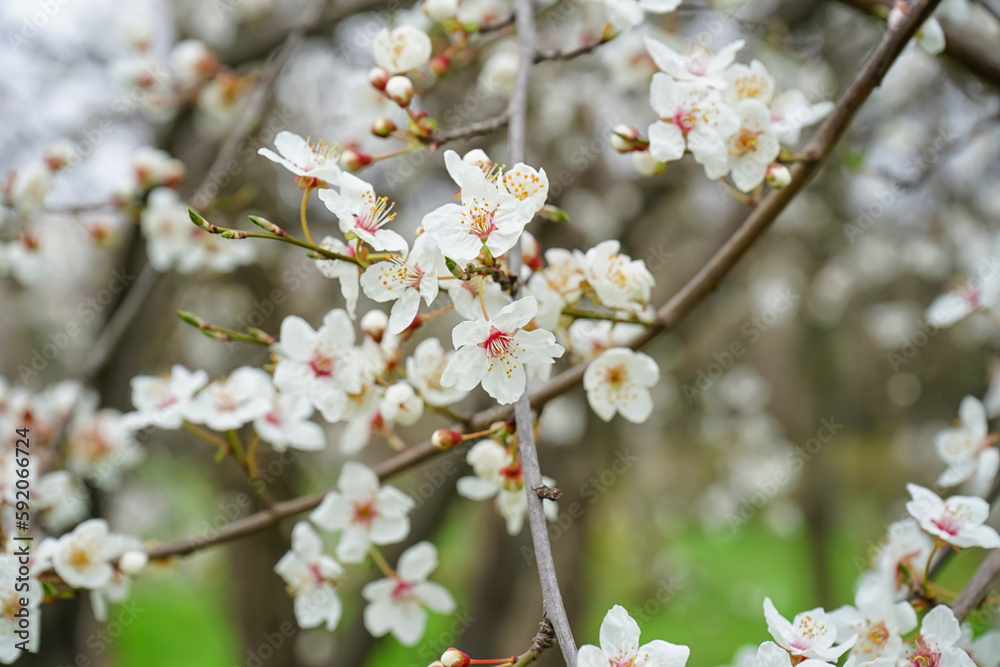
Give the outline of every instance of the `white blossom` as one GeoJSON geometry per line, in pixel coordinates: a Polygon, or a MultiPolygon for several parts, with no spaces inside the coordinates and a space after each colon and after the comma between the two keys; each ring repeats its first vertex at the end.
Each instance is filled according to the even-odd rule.
{"type": "Polygon", "coordinates": [[[561,357],[565,349],[556,343],[553,334],[544,330],[527,331],[521,328],[535,316],[538,308],[534,298],[529,296],[521,299],[503,308],[493,319],[461,322],[453,331],[453,343],[457,352],[451,359],[441,379],[442,385],[467,391],[482,383],[484,389],[501,404],[514,403],[524,391],[526,383],[525,367],[542,367],[553,363],[555,358],[561,357]]]}
{"type": "Polygon", "coordinates": [[[389,323],[389,332],[399,334],[412,324],[418,313],[420,298],[429,306],[438,295],[438,266],[442,260],[440,252],[428,234],[423,234],[415,241],[412,251],[402,257],[393,257],[387,260],[374,263],[367,268],[361,278],[361,285],[367,296],[377,302],[393,301],[389,323]]]}
{"type": "Polygon", "coordinates": [[[181,428],[183,416],[195,393],[207,383],[209,377],[202,369],[192,373],[182,366],[174,365],[168,378],[148,376],[139,376],[132,379],[132,402],[137,411],[125,415],[125,419],[131,428],[142,428],[151,426],[167,430],[181,428]]]}
{"type": "Polygon", "coordinates": [[[344,574],[343,568],[331,557],[322,553],[322,541],[307,522],[298,522],[293,529],[291,550],[284,555],[275,566],[275,570],[287,583],[289,591],[293,596],[296,619],[301,628],[311,628],[325,625],[327,630],[334,630],[338,625],[342,611],[342,605],[336,590],[337,585],[344,574]]]}
{"type": "Polygon", "coordinates": [[[632,664],[636,667],[684,667],[690,654],[688,646],[677,645],[661,640],[654,640],[640,646],[640,630],[638,625],[623,607],[615,605],[605,616],[600,629],[600,646],[584,645],[579,648],[577,662],[580,667],[618,667],[632,664]]]}
{"type": "Polygon", "coordinates": [[[1000,547],[1000,536],[995,529],[984,524],[990,512],[989,504],[980,497],[954,496],[944,500],[931,491],[915,484],[908,484],[907,488],[913,499],[906,504],[907,511],[920,523],[920,527],[933,536],[958,548],[979,547],[991,549],[1000,547]]]}
{"type": "Polygon", "coordinates": [[[440,382],[449,362],[455,353],[445,351],[439,340],[435,338],[427,338],[419,343],[413,353],[406,361],[407,378],[418,391],[426,402],[437,407],[446,407],[458,402],[467,396],[469,392],[453,387],[446,387],[440,382]]]}
{"type": "Polygon", "coordinates": [[[412,26],[402,25],[391,31],[383,29],[376,34],[373,45],[373,53],[376,64],[392,74],[399,74],[424,67],[429,61],[432,51],[432,44],[429,36],[424,32],[412,26]]]}
{"type": "Polygon", "coordinates": [[[185,411],[185,417],[192,423],[205,425],[216,431],[234,430],[264,415],[271,409],[274,390],[270,375],[258,368],[244,366],[235,370],[226,378],[214,381],[203,389],[189,402],[185,411]]]}
{"type": "Polygon", "coordinates": [[[603,352],[600,356],[589,364],[584,375],[583,382],[589,404],[596,414],[605,421],[610,421],[617,412],[633,423],[643,423],[653,411],[653,403],[649,389],[659,381],[659,370],[654,360],[647,355],[625,348],[613,348],[603,352]]]}
{"type": "Polygon", "coordinates": [[[961,638],[960,626],[950,607],[946,605],[938,605],[929,611],[922,621],[918,640],[899,664],[909,667],[920,667],[924,665],[934,665],[934,667],[976,667],[975,663],[964,650],[957,645],[961,638]]]}
{"type": "Polygon", "coordinates": [[[857,635],[846,638],[838,645],[834,645],[838,639],[837,630],[832,620],[822,608],[800,613],[790,622],[779,613],[769,598],[764,598],[764,612],[769,631],[777,644],[794,656],[823,661],[835,661],[848,650],[852,648],[857,640],[857,635]]]}
{"type": "Polygon", "coordinates": [[[969,490],[976,495],[984,495],[994,480],[1000,467],[1000,452],[989,438],[986,411],[982,402],[970,395],[962,400],[959,411],[960,422],[953,428],[940,432],[935,439],[935,446],[940,457],[948,464],[948,468],[940,475],[938,482],[941,486],[950,487],[974,479],[973,488],[969,490]]]}
{"type": "Polygon", "coordinates": [[[313,186],[317,187],[334,186],[339,184],[342,171],[338,163],[339,151],[336,145],[321,143],[312,146],[308,140],[288,131],[282,131],[275,136],[275,145],[280,155],[267,148],[260,148],[257,152],[272,161],[280,164],[297,176],[300,183],[306,187],[313,186]]]}
{"type": "Polygon", "coordinates": [[[395,576],[368,583],[362,590],[362,595],[368,602],[364,612],[365,626],[373,636],[380,637],[390,632],[405,646],[414,646],[424,634],[428,609],[440,614],[449,614],[455,610],[456,604],[450,593],[441,585],[427,581],[427,577],[438,565],[437,552],[433,545],[425,541],[408,548],[400,557],[395,576]]]}
{"type": "Polygon", "coordinates": [[[329,492],[321,503],[310,515],[310,519],[324,530],[342,532],[336,552],[339,559],[346,563],[361,562],[372,544],[379,545],[393,544],[403,540],[409,532],[410,524],[407,516],[414,506],[413,500],[392,486],[380,487],[378,478],[372,470],[358,463],[348,462],[343,466],[336,491],[329,492]]]}
{"type": "Polygon", "coordinates": [[[406,241],[397,233],[383,226],[394,219],[393,206],[386,197],[378,197],[371,185],[352,174],[344,173],[340,179],[340,193],[332,189],[321,190],[318,195],[328,209],[337,216],[341,232],[345,234],[351,233],[379,251],[398,250],[405,250],[407,246],[406,241]]]}
{"type": "Polygon", "coordinates": [[[323,448],[326,444],[324,432],[320,426],[308,419],[313,413],[313,407],[306,395],[277,392],[273,396],[267,410],[253,421],[253,428],[263,441],[269,443],[275,451],[281,452],[289,448],[305,451],[315,451],[323,448]]]}

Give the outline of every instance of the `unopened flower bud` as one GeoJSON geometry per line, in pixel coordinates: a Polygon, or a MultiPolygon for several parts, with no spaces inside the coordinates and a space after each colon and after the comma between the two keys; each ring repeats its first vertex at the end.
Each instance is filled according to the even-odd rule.
{"type": "Polygon", "coordinates": [[[372,124],[371,131],[373,135],[384,138],[388,136],[397,129],[397,125],[391,118],[385,117],[377,118],[372,124]]]}
{"type": "Polygon", "coordinates": [[[423,0],[422,7],[424,12],[433,20],[439,22],[454,18],[457,15],[459,0],[423,0]]]}
{"type": "Polygon", "coordinates": [[[613,128],[611,136],[611,145],[617,152],[626,153],[645,149],[642,141],[642,137],[637,128],[629,125],[620,124],[613,128]]]}
{"type": "Polygon", "coordinates": [[[341,156],[341,163],[344,169],[351,171],[357,171],[366,166],[372,162],[371,156],[352,148],[345,150],[341,156]]]}
{"type": "Polygon", "coordinates": [[[368,74],[368,79],[373,87],[379,90],[384,90],[390,78],[390,74],[386,69],[379,67],[374,67],[368,74]]]}
{"type": "Polygon", "coordinates": [[[119,560],[119,568],[124,574],[133,575],[140,573],[146,566],[148,562],[148,556],[144,551],[136,550],[132,550],[124,553],[119,560]]]}
{"type": "Polygon", "coordinates": [[[371,310],[362,317],[361,322],[361,328],[363,332],[377,342],[381,342],[383,336],[388,324],[388,317],[383,311],[377,310],[371,310]]]}
{"type": "Polygon", "coordinates": [[[443,451],[451,448],[462,442],[462,434],[457,431],[446,429],[436,429],[432,435],[432,443],[435,448],[443,451]]]}
{"type": "Polygon", "coordinates": [[[402,107],[407,107],[410,103],[413,97],[413,86],[411,81],[405,76],[394,76],[388,80],[385,86],[384,91],[387,96],[402,107]]]}
{"type": "Polygon", "coordinates": [[[44,160],[49,169],[54,172],[59,170],[68,165],[72,164],[77,158],[76,148],[71,140],[65,139],[60,139],[47,146],[43,155],[44,160]]]}
{"type": "Polygon", "coordinates": [[[791,182],[791,175],[789,170],[786,166],[776,163],[769,166],[766,175],[766,183],[773,189],[781,189],[787,187],[791,182]]]}
{"type": "Polygon", "coordinates": [[[443,53],[430,59],[429,64],[429,68],[435,75],[440,76],[446,73],[450,66],[450,57],[443,53]]]}
{"type": "Polygon", "coordinates": [[[470,665],[471,661],[470,657],[465,653],[455,648],[449,648],[441,657],[440,662],[446,667],[467,667],[470,665]]]}

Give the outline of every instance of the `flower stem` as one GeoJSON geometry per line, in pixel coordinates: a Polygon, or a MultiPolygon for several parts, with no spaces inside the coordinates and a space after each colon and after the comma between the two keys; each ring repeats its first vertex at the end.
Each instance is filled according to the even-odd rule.
{"type": "Polygon", "coordinates": [[[238,434],[236,430],[230,429],[227,433],[229,443],[237,460],[242,466],[246,467],[246,457],[238,434]]]}
{"type": "Polygon", "coordinates": [[[386,577],[387,578],[396,578],[397,574],[389,565],[388,563],[377,548],[373,546],[369,549],[369,553],[375,563],[386,577]]]}
{"type": "Polygon", "coordinates": [[[214,445],[220,449],[228,451],[229,445],[226,441],[204,429],[187,421],[183,421],[183,426],[185,429],[198,437],[214,445]]]}
{"type": "Polygon", "coordinates": [[[301,223],[305,238],[310,244],[315,245],[308,228],[307,217],[307,211],[308,199],[313,186],[308,186],[304,191],[300,211],[300,215],[301,223]]]}
{"type": "Polygon", "coordinates": [[[476,282],[477,284],[479,295],[479,299],[484,317],[489,322],[490,318],[487,307],[485,302],[484,289],[484,281],[482,277],[478,277],[476,282]]]}

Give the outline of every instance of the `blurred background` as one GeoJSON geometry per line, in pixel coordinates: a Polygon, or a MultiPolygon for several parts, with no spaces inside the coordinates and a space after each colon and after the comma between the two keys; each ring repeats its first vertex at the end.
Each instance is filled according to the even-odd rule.
{"type": "MultiPolygon", "coordinates": [[[[962,396],[986,394],[1000,330],[996,322],[978,315],[948,330],[932,329],[922,319],[928,303],[1000,252],[1000,123],[996,79],[979,78],[947,55],[934,57],[911,45],[861,112],[821,172],[727,279],[678,329],[647,347],[662,369],[653,418],[643,425],[597,420],[579,389],[549,404],[542,415],[541,464],[564,492],[550,533],[571,620],[580,643],[595,642],[603,613],[619,602],[639,621],[644,636],[690,645],[693,665],[729,665],[740,647],[767,636],[760,603],[768,594],[786,616],[818,605],[831,609],[853,601],[853,586],[890,522],[900,518],[908,480],[931,486],[942,468],[932,438],[955,418],[962,396]]],[[[386,150],[367,130],[373,118],[400,112],[385,105],[367,83],[372,37],[383,26],[426,21],[409,0],[329,2],[276,80],[264,112],[223,172],[206,173],[288,32],[313,5],[302,0],[100,0],[52,2],[9,0],[0,9],[0,175],[22,169],[59,138],[73,141],[82,159],[56,174],[44,209],[33,214],[37,261],[26,260],[12,212],[2,224],[0,370],[9,383],[36,391],[80,373],[103,323],[121,304],[120,282],[134,285],[148,263],[146,243],[131,216],[101,205],[130,187],[135,149],[154,145],[185,163],[182,198],[209,197],[206,215],[218,224],[248,229],[247,213],[293,224],[301,196],[288,174],[255,154],[282,128],[375,153],[386,150]],[[148,86],[135,95],[136,59],[163,63],[177,42],[192,37],[210,45],[227,71],[191,99],[148,86]],[[52,335],[74,322],[80,327],[55,358],[24,372],[52,335]]],[[[442,566],[434,576],[457,596],[458,610],[450,617],[433,616],[422,644],[407,650],[391,637],[375,640],[362,627],[359,589],[378,572],[357,567],[341,591],[346,613],[337,631],[299,631],[275,563],[287,549],[292,520],[251,538],[151,569],[135,581],[129,601],[111,608],[107,625],[96,623],[86,599],[63,600],[43,609],[42,652],[19,665],[385,665],[423,667],[453,644],[476,656],[499,657],[522,652],[536,631],[541,604],[527,531],[512,539],[492,506],[458,497],[454,483],[469,470],[459,450],[396,478],[391,482],[418,500],[408,545],[427,538],[439,547],[442,566]]],[[[534,222],[529,229],[545,247],[585,248],[614,237],[656,277],[653,303],[661,304],[694,273],[749,211],[687,159],[648,178],[609,146],[610,129],[621,122],[644,129],[654,118],[647,91],[654,70],[641,36],[719,47],[739,37],[748,41],[737,60],[761,59],[783,89],[798,88],[813,102],[836,99],[884,31],[884,23],[849,3],[802,0],[690,2],[570,62],[540,62],[532,72],[528,162],[550,174],[550,201],[569,213],[568,224],[534,222]]],[[[165,372],[175,362],[216,375],[268,361],[263,349],[207,339],[175,316],[182,309],[234,330],[255,326],[276,335],[283,316],[297,313],[313,324],[342,301],[339,288],[294,248],[245,239],[252,249],[191,272],[160,271],[135,318],[92,383],[105,406],[128,412],[132,376],[165,372]]],[[[196,534],[260,507],[244,476],[214,462],[212,448],[182,432],[153,432],[141,443],[145,458],[112,489],[93,492],[90,512],[107,517],[114,530],[158,542],[196,534]]],[[[457,55],[446,75],[417,82],[420,106],[448,130],[502,112],[517,63],[508,32],[499,31],[457,55]]],[[[362,175],[397,203],[399,231],[412,234],[423,215],[454,194],[439,154],[422,151],[375,164],[362,175]]],[[[269,493],[282,500],[333,485],[344,457],[334,447],[265,460],[269,493]]],[[[603,14],[594,2],[539,3],[539,36],[545,48],[571,48],[600,29],[603,14]]],[[[1000,23],[983,3],[945,0],[939,13],[944,26],[994,56],[1000,48],[1000,23]]],[[[462,18],[487,24],[510,16],[507,0],[464,0],[462,18]]],[[[499,163],[506,159],[505,130],[450,147],[483,148],[499,163]]],[[[941,583],[958,585],[982,556],[965,552],[950,563],[941,583]]],[[[309,215],[317,236],[336,229],[334,217],[318,205],[309,215]]],[[[430,414],[400,435],[416,443],[442,420],[430,414]]],[[[372,465],[394,452],[376,439],[357,458],[372,465]]],[[[432,332],[444,337],[454,322],[444,318],[432,332]]],[[[561,664],[553,650],[539,664],[561,664]]]]}

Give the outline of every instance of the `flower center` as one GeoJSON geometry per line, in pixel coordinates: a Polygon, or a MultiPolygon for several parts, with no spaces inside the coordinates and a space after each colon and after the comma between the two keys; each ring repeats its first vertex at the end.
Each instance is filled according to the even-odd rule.
{"type": "Polygon", "coordinates": [[[610,367],[605,370],[606,381],[615,388],[620,388],[623,383],[628,379],[628,372],[623,363],[619,365],[610,367]]]}
{"type": "Polygon", "coordinates": [[[379,514],[374,506],[373,500],[360,503],[354,503],[354,522],[370,525],[379,514]]]}
{"type": "Polygon", "coordinates": [[[392,592],[392,597],[394,601],[399,602],[407,601],[413,597],[413,585],[409,582],[398,580],[392,592]]]}
{"type": "Polygon", "coordinates": [[[355,226],[360,229],[373,234],[377,232],[382,226],[394,219],[396,214],[392,212],[395,204],[389,202],[387,197],[376,197],[372,191],[368,191],[365,195],[360,212],[355,215],[355,226]]]}
{"type": "Polygon", "coordinates": [[[493,326],[488,337],[480,346],[485,349],[488,355],[493,356],[503,356],[513,347],[512,335],[507,333],[502,332],[493,326]]]}
{"type": "Polygon", "coordinates": [[[732,143],[731,154],[736,155],[752,154],[757,152],[760,144],[759,137],[764,132],[751,130],[747,128],[741,128],[732,143]]]}
{"type": "Polygon", "coordinates": [[[75,547],[71,552],[68,559],[69,564],[74,568],[80,570],[88,568],[91,563],[91,557],[89,552],[85,548],[79,547],[75,547]]]}
{"type": "Polygon", "coordinates": [[[332,375],[335,367],[334,361],[331,357],[320,354],[315,354],[309,363],[310,367],[317,377],[328,377],[332,375]]]}

